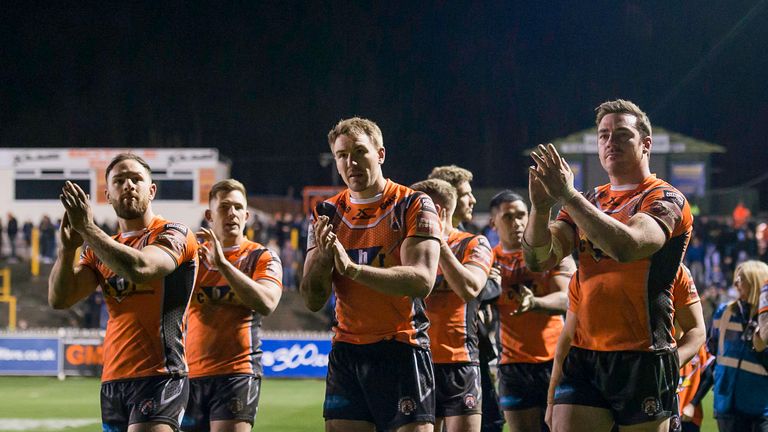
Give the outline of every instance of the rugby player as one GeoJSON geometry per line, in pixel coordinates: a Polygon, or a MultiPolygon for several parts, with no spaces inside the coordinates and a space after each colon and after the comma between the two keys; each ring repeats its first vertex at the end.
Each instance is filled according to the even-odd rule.
{"type": "Polygon", "coordinates": [[[611,182],[582,195],[573,186],[574,173],[552,144],[541,146],[532,155],[536,165],[529,169],[530,215],[523,242],[526,263],[534,272],[550,269],[575,248],[579,251],[578,269],[569,288],[569,309],[565,326],[574,326],[571,347],[566,356],[556,355],[554,369],[560,360],[564,360],[553,402],[553,429],[557,431],[608,430],[615,421],[621,430],[667,431],[670,418],[676,410],[675,392],[679,375],[679,365],[673,336],[671,287],[691,234],[692,218],[688,202],[680,192],[650,172],[649,160],[652,147],[651,126],[646,114],[634,103],[619,99],[601,104],[597,109],[597,148],[599,159],[611,182]],[[557,202],[563,206],[555,222],[549,223],[551,210],[557,202]]]}
{"type": "Polygon", "coordinates": [[[541,273],[535,273],[529,270],[524,262],[521,244],[524,229],[528,221],[528,207],[521,196],[509,190],[504,190],[495,195],[490,202],[490,225],[498,233],[500,242],[494,249],[494,255],[502,276],[502,294],[497,302],[500,323],[499,340],[501,356],[499,363],[499,383],[500,403],[511,431],[530,431],[545,430],[544,417],[554,354],[558,338],[563,327],[563,316],[567,308],[567,295],[568,283],[575,269],[575,262],[571,256],[566,256],[551,270],[541,273]]]}
{"type": "Polygon", "coordinates": [[[227,179],[215,183],[209,192],[209,209],[204,213],[211,229],[204,228],[197,234],[206,241],[200,248],[200,267],[194,292],[190,302],[186,343],[190,383],[190,397],[181,427],[186,431],[242,432],[251,430],[257,411],[260,394],[262,370],[259,333],[262,317],[270,314],[276,308],[282,293],[282,268],[278,255],[261,245],[244,238],[244,227],[250,216],[247,207],[245,187],[237,180],[227,179]]]}
{"type": "Polygon", "coordinates": [[[59,197],[66,211],[61,222],[58,256],[49,278],[49,304],[56,309],[69,308],[100,286],[108,306],[109,320],[104,341],[104,363],[101,391],[101,410],[104,431],[156,432],[177,430],[189,393],[183,341],[182,322],[194,284],[198,261],[198,246],[193,232],[184,225],[168,221],[153,213],[151,205],[158,187],[152,182],[150,167],[141,157],[128,153],[123,153],[116,156],[106,168],[106,198],[116,212],[121,233],[111,238],[95,224],[88,196],[77,184],[67,181],[59,197]],[[75,263],[75,252],[82,245],[79,261],[75,263]]]}
{"type": "Polygon", "coordinates": [[[386,154],[380,129],[373,121],[356,117],[340,121],[327,135],[338,171],[348,188],[328,200],[313,212],[308,234],[308,251],[300,290],[309,309],[317,312],[325,305],[333,288],[336,295],[336,327],[329,359],[324,408],[326,431],[433,431],[435,402],[433,369],[427,331],[429,326],[423,300],[430,292],[435,280],[439,256],[441,230],[436,208],[429,197],[383,177],[382,168],[386,154]]]}
{"type": "Polygon", "coordinates": [[[442,431],[444,422],[446,432],[480,431],[482,394],[480,380],[477,329],[477,315],[480,305],[477,296],[484,287],[492,264],[493,258],[490,245],[485,237],[460,231],[453,225],[452,218],[456,204],[456,190],[450,183],[437,179],[428,179],[410,186],[415,190],[427,193],[433,200],[438,210],[443,227],[437,280],[430,296],[426,299],[427,315],[430,321],[429,335],[435,370],[436,402],[436,430],[442,431]]]}

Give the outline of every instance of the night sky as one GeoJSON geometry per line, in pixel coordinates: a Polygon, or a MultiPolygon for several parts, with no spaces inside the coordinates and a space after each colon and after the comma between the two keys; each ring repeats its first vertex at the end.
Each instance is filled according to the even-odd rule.
{"type": "MultiPolygon", "coordinates": [[[[404,184],[424,178],[434,165],[455,163],[475,171],[475,187],[524,186],[526,181],[524,149],[594,125],[594,107],[604,100],[620,97],[636,101],[650,116],[652,124],[727,147],[728,154],[715,156],[713,187],[737,187],[765,173],[768,117],[768,8],[765,1],[634,1],[429,2],[425,1],[331,2],[250,1],[224,5],[213,3],[45,2],[4,5],[1,27],[0,147],[215,147],[232,161],[232,175],[244,181],[251,193],[283,194],[310,184],[330,184],[330,169],[319,166],[318,154],[328,151],[325,135],[338,119],[360,114],[380,124],[388,153],[384,174],[404,184]]],[[[768,181],[761,183],[764,208],[768,202],[768,181]]]]}

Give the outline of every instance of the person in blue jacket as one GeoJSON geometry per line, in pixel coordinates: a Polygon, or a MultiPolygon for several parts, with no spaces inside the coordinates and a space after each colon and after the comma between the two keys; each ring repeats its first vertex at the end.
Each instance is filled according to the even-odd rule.
{"type": "Polygon", "coordinates": [[[713,316],[712,333],[709,342],[709,349],[716,357],[714,376],[714,413],[720,431],[735,432],[768,431],[768,371],[766,367],[768,353],[758,352],[753,345],[753,337],[756,330],[760,289],[768,278],[768,265],[759,261],[746,261],[736,268],[734,276],[734,285],[739,294],[738,300],[720,306],[713,316]]]}

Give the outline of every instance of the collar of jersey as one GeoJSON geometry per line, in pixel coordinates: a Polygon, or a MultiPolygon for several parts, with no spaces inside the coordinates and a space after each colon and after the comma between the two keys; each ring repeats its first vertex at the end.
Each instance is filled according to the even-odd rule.
{"type": "Polygon", "coordinates": [[[351,190],[350,192],[349,199],[352,204],[368,204],[376,202],[380,200],[388,189],[391,181],[387,179],[385,187],[383,191],[370,198],[354,198],[351,194],[351,190]]]}
{"type": "Polygon", "coordinates": [[[614,185],[610,185],[610,190],[615,191],[629,191],[637,189],[640,185],[646,183],[651,180],[655,178],[655,174],[651,174],[650,176],[646,178],[639,184],[614,185]]]}
{"type": "Polygon", "coordinates": [[[154,226],[156,219],[157,221],[160,217],[159,215],[155,215],[155,217],[153,218],[148,226],[140,230],[136,230],[127,232],[124,232],[120,233],[120,238],[124,239],[127,238],[136,237],[142,235],[148,231],[153,226],[154,226]]]}

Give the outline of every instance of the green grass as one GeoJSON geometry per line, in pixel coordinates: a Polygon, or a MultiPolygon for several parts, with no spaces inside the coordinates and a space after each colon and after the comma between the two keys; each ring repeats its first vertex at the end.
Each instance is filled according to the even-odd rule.
{"type": "MultiPolygon", "coordinates": [[[[64,381],[46,377],[0,377],[0,419],[15,418],[41,419],[46,418],[99,419],[99,383],[97,379],[87,378],[68,378],[64,381]]],[[[324,380],[288,380],[268,379],[263,382],[258,414],[254,430],[260,431],[298,432],[323,430],[322,407],[324,391],[324,380]]],[[[717,427],[712,417],[712,398],[710,393],[704,401],[705,416],[702,432],[717,432],[717,427]]],[[[64,429],[69,432],[92,432],[101,428],[95,423],[88,426],[64,429]]],[[[49,429],[38,429],[34,432],[45,432],[49,429]]]]}

